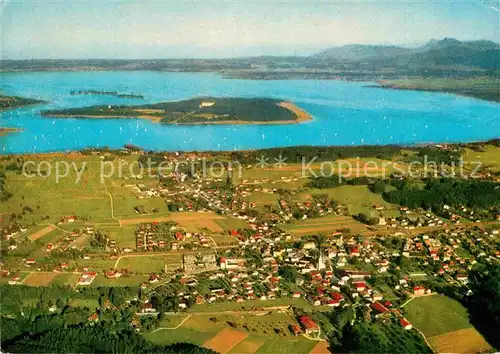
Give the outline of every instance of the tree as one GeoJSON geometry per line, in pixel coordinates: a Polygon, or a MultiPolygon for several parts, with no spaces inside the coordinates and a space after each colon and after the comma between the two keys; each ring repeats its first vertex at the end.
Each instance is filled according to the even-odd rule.
{"type": "Polygon", "coordinates": [[[497,334],[500,333],[500,265],[496,264],[481,270],[475,270],[469,274],[470,281],[469,286],[473,293],[468,299],[466,303],[471,315],[471,319],[483,333],[491,344],[500,347],[500,339],[497,334]]]}
{"type": "Polygon", "coordinates": [[[333,352],[354,353],[431,353],[432,351],[426,344],[419,334],[409,331],[404,330],[401,326],[393,323],[383,324],[377,322],[373,323],[363,321],[353,326],[347,325],[343,329],[341,345],[335,345],[335,341],[330,341],[333,352]]]}
{"type": "Polygon", "coordinates": [[[114,287],[110,289],[109,296],[110,301],[116,306],[119,306],[125,303],[125,298],[124,293],[122,289],[117,287],[114,287]]]}
{"type": "Polygon", "coordinates": [[[319,251],[321,251],[322,248],[327,238],[324,234],[317,234],[319,235],[314,235],[314,241],[319,251]]]}
{"type": "Polygon", "coordinates": [[[288,266],[284,266],[279,268],[279,275],[281,275],[283,279],[284,279],[289,282],[295,282],[297,278],[298,273],[296,267],[288,266]]]}

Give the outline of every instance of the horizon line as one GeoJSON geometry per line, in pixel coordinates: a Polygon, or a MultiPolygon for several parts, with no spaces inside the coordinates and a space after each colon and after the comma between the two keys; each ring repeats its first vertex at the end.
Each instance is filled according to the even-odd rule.
{"type": "Polygon", "coordinates": [[[360,46],[373,47],[377,46],[390,47],[395,47],[411,49],[416,49],[426,45],[433,41],[442,41],[447,39],[456,40],[462,43],[478,42],[482,41],[491,42],[500,46],[500,41],[481,38],[482,39],[462,40],[452,37],[447,36],[440,39],[432,38],[419,44],[392,44],[386,43],[374,44],[354,43],[338,45],[325,45],[324,48],[317,51],[311,54],[297,54],[289,55],[269,54],[243,55],[239,56],[209,57],[162,57],[134,58],[112,57],[77,58],[52,58],[42,57],[20,58],[5,58],[0,53],[0,62],[7,61],[53,60],[53,61],[72,60],[156,60],[222,60],[243,59],[266,58],[309,58],[326,50],[351,46],[360,46]]]}

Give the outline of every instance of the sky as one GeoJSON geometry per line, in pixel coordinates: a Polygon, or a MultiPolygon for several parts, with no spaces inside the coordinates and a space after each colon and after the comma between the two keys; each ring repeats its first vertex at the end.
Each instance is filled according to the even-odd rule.
{"type": "Polygon", "coordinates": [[[121,0],[3,0],[1,10],[1,55],[2,59],[65,58],[71,59],[82,58],[214,58],[271,55],[308,55],[329,47],[350,44],[390,44],[410,46],[420,45],[431,39],[449,37],[465,40],[485,39],[500,42],[500,0],[389,0],[353,1],[304,0],[300,1],[228,0],[195,1],[189,0],[121,0]]]}

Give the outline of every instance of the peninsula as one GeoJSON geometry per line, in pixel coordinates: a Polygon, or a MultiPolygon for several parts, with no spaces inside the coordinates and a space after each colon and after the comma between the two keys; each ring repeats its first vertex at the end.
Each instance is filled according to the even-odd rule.
{"type": "MultiPolygon", "coordinates": [[[[44,101],[27,98],[20,97],[16,96],[10,96],[0,95],[0,112],[7,109],[42,103],[44,103],[44,101]]],[[[4,136],[9,133],[18,132],[22,130],[17,128],[12,128],[0,127],[0,136],[4,136]]]]}
{"type": "Polygon", "coordinates": [[[9,133],[19,132],[22,130],[18,128],[0,127],[0,136],[4,136],[8,134],[9,133]]]}
{"type": "Polygon", "coordinates": [[[403,90],[429,91],[432,92],[441,92],[476,98],[496,102],[500,102],[500,79],[493,77],[484,77],[480,78],[457,79],[449,78],[436,78],[432,79],[418,78],[411,78],[392,80],[379,80],[377,85],[369,85],[366,87],[377,88],[403,90]]]}
{"type": "Polygon", "coordinates": [[[60,118],[90,118],[94,119],[113,118],[142,118],[168,124],[190,125],[201,124],[294,124],[313,119],[309,114],[292,103],[280,100],[267,98],[226,98],[202,97],[187,100],[152,104],[128,106],[95,106],[57,110],[50,110],[42,111],[41,115],[60,118]]]}
{"type": "Polygon", "coordinates": [[[28,98],[13,96],[0,95],[0,111],[7,109],[20,107],[23,106],[37,104],[41,103],[45,103],[45,101],[28,98]]]}

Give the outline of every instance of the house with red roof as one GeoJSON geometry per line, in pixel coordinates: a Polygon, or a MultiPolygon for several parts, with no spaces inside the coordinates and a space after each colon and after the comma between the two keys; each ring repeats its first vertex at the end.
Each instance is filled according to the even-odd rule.
{"type": "Polygon", "coordinates": [[[318,333],[320,329],[319,327],[309,316],[305,315],[299,318],[299,320],[307,335],[308,334],[318,333]]]}
{"type": "Polygon", "coordinates": [[[356,290],[356,291],[360,292],[358,291],[364,291],[367,287],[366,283],[364,282],[353,282],[353,286],[356,290]]]}
{"type": "Polygon", "coordinates": [[[97,273],[95,272],[84,272],[86,273],[82,273],[82,275],[79,279],[77,283],[77,285],[89,285],[93,282],[97,275],[97,273]]]}
{"type": "Polygon", "coordinates": [[[231,258],[221,257],[219,261],[221,270],[222,269],[233,269],[244,268],[245,266],[245,259],[231,258]]]}
{"type": "Polygon", "coordinates": [[[374,316],[377,317],[382,316],[387,314],[390,313],[390,310],[380,303],[379,302],[375,302],[371,304],[371,308],[377,312],[378,313],[374,316]]]}
{"type": "Polygon", "coordinates": [[[350,252],[350,256],[355,257],[361,256],[360,255],[360,253],[358,248],[356,247],[355,247],[351,249],[350,252]]]}
{"type": "Polygon", "coordinates": [[[327,301],[327,306],[334,307],[338,307],[340,304],[340,300],[332,299],[331,299],[327,301]]]}
{"type": "Polygon", "coordinates": [[[122,275],[123,274],[119,271],[115,270],[111,271],[106,271],[105,274],[106,278],[114,279],[116,278],[120,278],[122,275]]]}
{"type": "Polygon", "coordinates": [[[153,273],[152,275],[151,273],[151,275],[148,281],[150,282],[148,283],[155,283],[159,281],[160,279],[161,278],[157,275],[153,273]]]}
{"type": "Polygon", "coordinates": [[[8,284],[13,285],[17,284],[20,280],[21,279],[20,275],[17,275],[13,276],[11,280],[8,281],[8,284]]]}
{"type": "Polygon", "coordinates": [[[406,330],[410,330],[412,329],[412,325],[409,321],[404,318],[401,318],[399,322],[400,322],[401,326],[406,330]]]}
{"type": "Polygon", "coordinates": [[[177,241],[181,241],[185,238],[184,237],[181,232],[177,231],[175,234],[175,237],[177,241]]]}
{"type": "Polygon", "coordinates": [[[425,295],[426,291],[426,288],[422,286],[416,286],[413,288],[414,296],[421,296],[425,295]]]}
{"type": "Polygon", "coordinates": [[[337,292],[331,292],[329,295],[333,298],[331,299],[338,300],[339,302],[343,300],[344,300],[344,298],[342,294],[337,292]]]}

